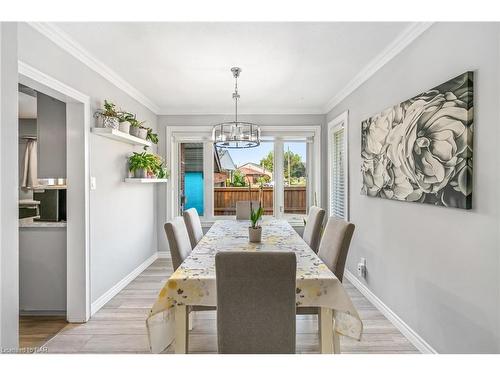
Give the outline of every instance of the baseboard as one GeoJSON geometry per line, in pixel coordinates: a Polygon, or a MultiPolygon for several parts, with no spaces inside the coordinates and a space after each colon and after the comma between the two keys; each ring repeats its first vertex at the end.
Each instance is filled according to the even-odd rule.
{"type": "Polygon", "coordinates": [[[346,269],[343,275],[380,311],[420,352],[426,354],[437,354],[437,351],[431,346],[410,327],[395,313],[384,303],[365,285],[354,276],[351,272],[346,269]]]}
{"type": "Polygon", "coordinates": [[[165,251],[159,251],[158,254],[158,258],[163,259],[171,259],[171,256],[169,252],[165,251]]]}
{"type": "Polygon", "coordinates": [[[158,252],[156,252],[147,259],[135,269],[116,284],[94,302],[91,305],[91,316],[95,314],[98,311],[108,302],[115,296],[148,267],[159,257],[158,252]]]}
{"type": "Polygon", "coordinates": [[[19,316],[35,316],[39,317],[48,316],[55,316],[66,317],[66,311],[64,310],[19,310],[19,316]]]}

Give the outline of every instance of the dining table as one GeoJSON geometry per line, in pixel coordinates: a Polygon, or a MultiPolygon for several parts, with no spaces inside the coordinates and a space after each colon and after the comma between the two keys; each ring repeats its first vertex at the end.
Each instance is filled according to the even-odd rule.
{"type": "Polygon", "coordinates": [[[290,251],[295,253],[297,262],[296,283],[296,307],[318,307],[319,313],[320,353],[340,353],[340,334],[360,341],[363,328],[362,322],[350,298],[341,282],[293,228],[287,221],[274,218],[266,218],[261,221],[262,231],[262,240],[258,243],[249,242],[248,234],[249,220],[217,220],[195,247],[190,254],[168,279],[160,291],[146,321],[151,352],[160,353],[174,342],[175,353],[188,353],[188,316],[191,306],[216,306],[216,285],[215,256],[218,252],[233,251],[290,251]]]}

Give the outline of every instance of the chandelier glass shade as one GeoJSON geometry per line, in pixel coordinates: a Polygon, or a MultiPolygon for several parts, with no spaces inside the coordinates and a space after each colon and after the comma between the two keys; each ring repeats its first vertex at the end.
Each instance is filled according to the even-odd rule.
{"type": "Polygon", "coordinates": [[[233,98],[235,101],[235,120],[214,125],[212,135],[214,145],[220,148],[250,148],[259,146],[260,142],[260,129],[258,125],[253,123],[248,122],[238,121],[238,102],[239,98],[237,82],[241,69],[237,67],[233,67],[231,70],[235,79],[235,91],[233,94],[233,98]]]}

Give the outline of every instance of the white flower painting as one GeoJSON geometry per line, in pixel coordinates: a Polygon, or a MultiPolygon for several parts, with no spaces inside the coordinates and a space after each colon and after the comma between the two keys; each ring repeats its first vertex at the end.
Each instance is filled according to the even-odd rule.
{"type": "Polygon", "coordinates": [[[362,122],[362,167],[363,182],[362,193],[370,196],[405,201],[427,203],[440,206],[470,209],[472,204],[473,114],[473,72],[467,72],[440,85],[373,116],[362,122]]]}

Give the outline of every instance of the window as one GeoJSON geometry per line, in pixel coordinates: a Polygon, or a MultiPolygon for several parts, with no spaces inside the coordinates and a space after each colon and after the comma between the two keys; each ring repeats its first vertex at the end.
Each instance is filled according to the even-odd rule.
{"type": "MultiPolygon", "coordinates": [[[[307,213],[309,204],[307,190],[308,185],[307,180],[307,141],[301,141],[285,142],[283,145],[283,156],[284,198],[284,217],[290,220],[294,220],[299,221],[303,219],[307,213]]],[[[314,204],[314,202],[309,203],[314,204]]]]}
{"type": "Polygon", "coordinates": [[[347,207],[348,195],[347,142],[347,111],[328,124],[328,202],[329,216],[334,216],[348,220],[348,205],[347,207]]]}
{"type": "Polygon", "coordinates": [[[257,147],[245,149],[228,149],[214,148],[214,169],[213,173],[214,195],[214,216],[235,215],[236,202],[244,200],[259,200],[260,192],[262,188],[262,198],[264,211],[264,215],[273,215],[274,211],[274,185],[273,170],[274,166],[273,157],[274,142],[263,142],[257,147]]]}
{"type": "Polygon", "coordinates": [[[247,149],[215,149],[212,140],[212,126],[167,126],[166,159],[171,161],[171,177],[166,186],[165,222],[181,214],[186,209],[195,207],[202,218],[202,223],[210,224],[214,220],[235,215],[236,200],[258,200],[261,186],[265,214],[280,218],[285,218],[295,225],[302,225],[309,206],[313,204],[321,205],[320,155],[321,125],[287,126],[261,126],[261,143],[258,147],[247,149]]]}
{"type": "Polygon", "coordinates": [[[204,178],[203,155],[203,143],[181,143],[179,149],[179,159],[180,163],[179,168],[179,201],[180,215],[184,211],[190,208],[195,208],[200,216],[204,216],[204,178]]]}

